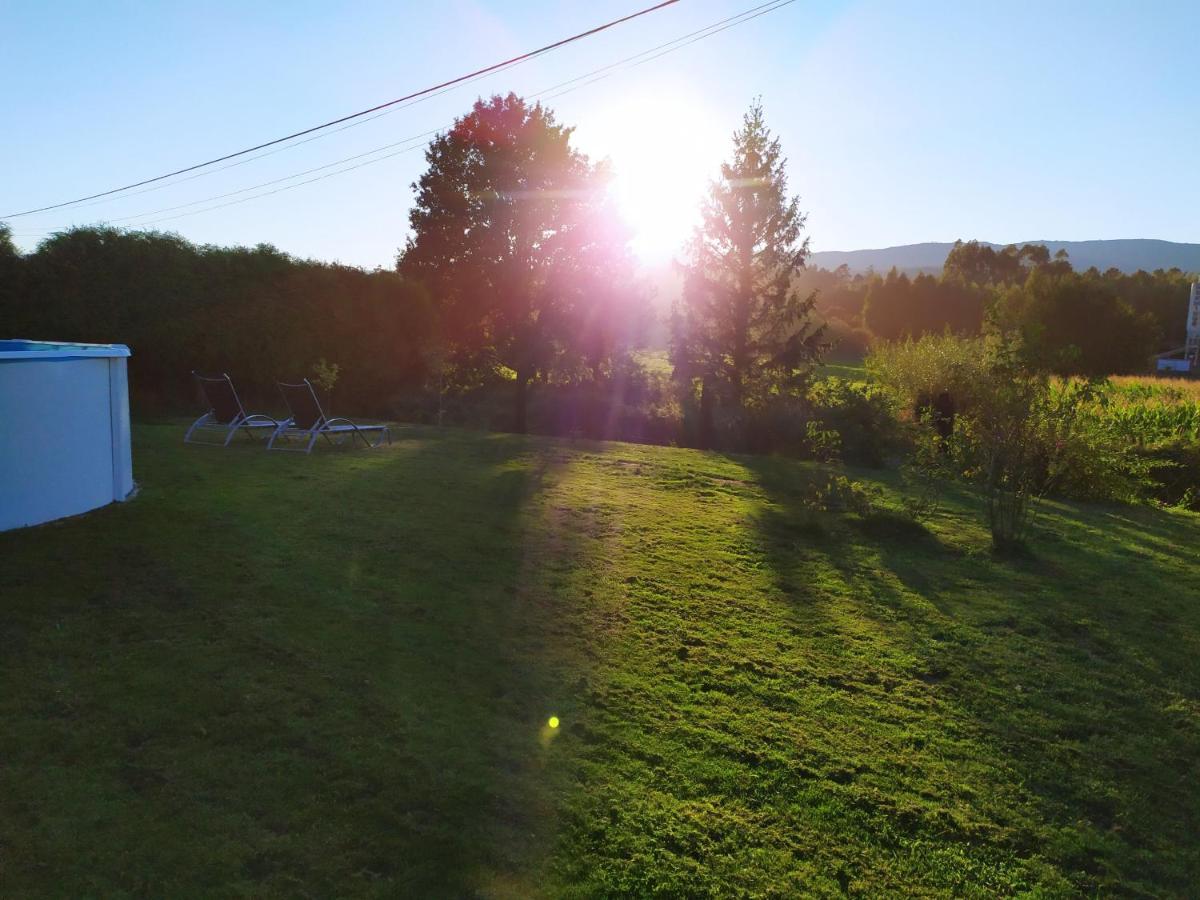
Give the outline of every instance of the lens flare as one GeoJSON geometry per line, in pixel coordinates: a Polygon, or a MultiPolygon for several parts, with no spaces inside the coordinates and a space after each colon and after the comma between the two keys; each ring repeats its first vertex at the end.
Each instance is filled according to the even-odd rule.
{"type": "Polygon", "coordinates": [[[711,111],[705,99],[687,85],[665,85],[659,89],[623,96],[597,109],[575,135],[580,147],[594,159],[609,158],[612,164],[614,197],[633,233],[631,247],[644,262],[656,264],[669,260],[683,247],[699,217],[699,209],[708,181],[719,174],[719,165],[730,141],[724,123],[711,111]]]}

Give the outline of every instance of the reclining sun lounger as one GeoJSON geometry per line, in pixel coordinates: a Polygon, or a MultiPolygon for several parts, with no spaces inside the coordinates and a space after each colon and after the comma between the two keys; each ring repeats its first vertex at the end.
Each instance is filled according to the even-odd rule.
{"type": "Polygon", "coordinates": [[[391,441],[389,429],[386,425],[360,425],[345,418],[328,418],[324,412],[312,385],[307,378],[298,384],[276,382],[292,417],[281,423],[268,442],[268,449],[296,451],[310,453],[319,436],[323,436],[332,443],[354,442],[355,438],[361,439],[366,447],[378,447],[384,440],[391,441]],[[278,446],[279,439],[289,443],[294,437],[305,442],[303,447],[278,446]],[[371,435],[378,435],[372,442],[371,435]]]}
{"type": "Polygon", "coordinates": [[[218,377],[203,376],[194,371],[193,374],[210,409],[192,424],[185,435],[185,443],[216,445],[219,441],[199,439],[199,434],[216,433],[218,438],[224,436],[221,446],[227,446],[239,431],[243,431],[253,440],[255,431],[270,429],[273,434],[283,423],[272,417],[260,414],[247,414],[228,375],[224,374],[218,377]]]}

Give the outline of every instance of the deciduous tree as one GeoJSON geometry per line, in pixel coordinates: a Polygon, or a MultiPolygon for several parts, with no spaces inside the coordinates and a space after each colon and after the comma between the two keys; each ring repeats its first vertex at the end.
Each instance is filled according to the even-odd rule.
{"type": "Polygon", "coordinates": [[[614,292],[627,279],[628,269],[621,230],[611,225],[606,196],[606,171],[570,146],[571,129],[557,123],[552,111],[511,94],[479,101],[446,132],[433,140],[426,153],[428,169],[414,186],[418,195],[410,216],[412,233],[397,263],[401,271],[427,283],[441,307],[443,335],[461,361],[509,368],[515,375],[514,429],[525,431],[528,388],[534,379],[564,364],[566,357],[607,352],[611,345],[614,292]]]}

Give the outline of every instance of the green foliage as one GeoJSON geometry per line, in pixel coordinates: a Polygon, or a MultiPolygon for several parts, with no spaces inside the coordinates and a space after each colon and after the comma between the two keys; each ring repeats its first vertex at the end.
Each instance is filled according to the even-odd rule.
{"type": "Polygon", "coordinates": [[[395,391],[424,377],[423,353],[433,334],[429,304],[422,289],[390,272],[374,272],[295,259],[269,246],[226,248],[194,245],[176,235],[95,227],[73,229],[45,239],[32,254],[15,258],[20,289],[7,291],[0,271],[0,318],[10,333],[35,339],[127,343],[134,354],[129,370],[135,415],[167,409],[190,409],[195,401],[189,371],[229,372],[247,403],[277,403],[273,380],[298,380],[320,359],[340,359],[339,395],[348,413],[383,414],[395,391]]]}
{"type": "Polygon", "coordinates": [[[1068,475],[1071,462],[1078,462],[1080,456],[1071,452],[1081,442],[1080,408],[1090,400],[1090,384],[1075,382],[1054,389],[1047,375],[1026,369],[1011,346],[999,345],[988,362],[988,380],[975,391],[973,405],[957,415],[950,451],[961,474],[981,489],[994,546],[998,551],[1023,547],[1037,502],[1068,475]]]}
{"type": "Polygon", "coordinates": [[[941,276],[890,271],[885,277],[871,272],[852,276],[844,265],[837,270],[805,270],[796,280],[797,290],[818,290],[817,312],[845,333],[865,326],[877,339],[896,340],[949,331],[965,335],[978,334],[990,319],[994,331],[1022,331],[1028,350],[1038,350],[1041,362],[1064,374],[1106,375],[1144,370],[1151,353],[1176,349],[1183,344],[1189,282],[1198,276],[1176,270],[1125,274],[1115,269],[1076,273],[1062,250],[1052,258],[1044,245],[996,247],[959,241],[949,253],[941,276]]]}
{"type": "Polygon", "coordinates": [[[1200,383],[1174,380],[1118,378],[1114,380],[1102,410],[1096,416],[1096,426],[1125,450],[1146,469],[1145,492],[1159,502],[1200,510],[1200,383]]]}
{"type": "Polygon", "coordinates": [[[1021,333],[1025,351],[1037,364],[1062,374],[1079,374],[1101,377],[1109,375],[1144,371],[1160,339],[1157,325],[1148,314],[1138,313],[1114,291],[1072,271],[1053,273],[1036,268],[1021,285],[1009,287],[999,292],[989,312],[990,326],[995,331],[1021,333]]]}
{"type": "Polygon", "coordinates": [[[22,292],[21,281],[23,270],[23,261],[11,238],[11,229],[7,224],[0,222],[0,320],[10,329],[8,337],[21,337],[25,333],[20,330],[18,321],[14,318],[18,298],[22,292]]]}
{"type": "Polygon", "coordinates": [[[1057,274],[1071,272],[1071,267],[1065,251],[1060,250],[1052,261],[1045,245],[1026,244],[1020,247],[1009,245],[999,249],[974,241],[964,242],[958,239],[948,254],[943,267],[944,278],[948,281],[969,285],[994,286],[1016,285],[1024,282],[1029,273],[1035,270],[1057,274]]]}
{"type": "Polygon", "coordinates": [[[894,394],[917,432],[915,473],[943,464],[981,490],[996,548],[1011,549],[1022,544],[1038,501],[1047,494],[1129,502],[1148,495],[1154,463],[1135,453],[1127,438],[1111,426],[1106,416],[1113,388],[1104,382],[1055,378],[1030,364],[1028,349],[1012,336],[996,335],[971,340],[944,334],[878,347],[866,363],[874,378],[894,394]],[[945,398],[950,411],[941,421],[929,411],[935,398],[945,398]],[[934,432],[939,423],[950,433],[940,439],[934,432]]]}
{"type": "Polygon", "coordinates": [[[513,371],[513,430],[526,431],[528,386],[535,379],[586,364],[597,378],[634,330],[638,319],[639,291],[633,280],[626,233],[614,213],[606,190],[607,172],[570,146],[571,129],[557,123],[551,111],[511,94],[479,101],[446,132],[433,139],[425,155],[429,166],[416,185],[417,195],[409,217],[412,232],[398,261],[399,271],[426,284],[439,306],[442,337],[460,369],[477,370],[505,366],[513,371]]]}
{"type": "MultiPolygon", "coordinates": [[[[843,319],[836,317],[826,318],[824,337],[829,343],[829,347],[823,358],[824,364],[835,363],[853,365],[859,362],[868,354],[874,339],[872,334],[867,329],[853,325],[843,319]]],[[[817,370],[822,371],[819,365],[817,370]]]]}
{"type": "Polygon", "coordinates": [[[843,455],[842,446],[842,438],[838,431],[824,427],[818,420],[810,419],[805,424],[805,455],[823,462],[833,462],[840,461],[843,455]]]}
{"type": "Polygon", "coordinates": [[[1107,291],[1121,298],[1136,314],[1148,317],[1162,337],[1157,349],[1165,351],[1173,350],[1184,345],[1186,334],[1186,317],[1190,282],[1200,279],[1200,273],[1184,273],[1178,269],[1158,270],[1152,273],[1140,270],[1129,275],[1114,269],[1101,273],[1092,268],[1082,275],[1097,290],[1107,291]]]}
{"type": "Polygon", "coordinates": [[[885,278],[872,277],[868,280],[862,306],[862,322],[877,339],[892,340],[945,331],[963,334],[978,334],[982,325],[989,294],[975,285],[921,273],[913,279],[892,269],[885,278]]]}
{"type": "Polygon", "coordinates": [[[987,375],[986,346],[985,341],[943,333],[876,345],[865,361],[866,369],[871,379],[890,390],[904,410],[915,416],[936,397],[944,392],[949,394],[959,406],[970,405],[974,394],[987,375]]]}
{"type": "Polygon", "coordinates": [[[745,410],[768,405],[776,394],[801,390],[824,347],[823,329],[811,321],[815,295],[797,291],[795,281],[809,252],[807,239],[800,239],[806,222],[797,197],[789,197],[785,160],[779,142],[767,128],[761,103],[755,102],[745,116],[742,127],[735,133],[732,159],[722,165],[720,179],[712,183],[702,210],[702,221],[691,243],[682,300],[674,311],[673,360],[677,378],[686,385],[699,378],[702,393],[700,409],[710,429],[716,406],[726,404],[725,419],[736,422],[745,410]]]}
{"type": "Polygon", "coordinates": [[[338,380],[339,374],[339,366],[335,363],[329,363],[322,357],[313,365],[310,376],[313,384],[327,394],[332,392],[338,380]]]}
{"type": "Polygon", "coordinates": [[[877,511],[883,495],[881,489],[877,486],[853,479],[843,473],[833,471],[820,474],[808,481],[802,494],[802,502],[811,509],[826,512],[847,512],[866,517],[877,511]]]}
{"type": "Polygon", "coordinates": [[[1200,444],[1200,396],[1193,397],[1176,387],[1158,385],[1149,380],[1141,383],[1122,384],[1114,386],[1104,416],[1106,426],[1132,446],[1153,447],[1177,442],[1200,444]]]}
{"type": "Polygon", "coordinates": [[[902,442],[893,395],[877,384],[832,376],[815,381],[808,391],[808,411],[812,425],[837,435],[840,459],[852,463],[879,467],[902,447],[902,442]]]}
{"type": "Polygon", "coordinates": [[[901,500],[902,510],[915,522],[926,522],[934,516],[942,505],[947,483],[959,475],[948,453],[945,439],[932,428],[910,423],[907,432],[909,452],[899,468],[900,479],[904,489],[901,500]]]}

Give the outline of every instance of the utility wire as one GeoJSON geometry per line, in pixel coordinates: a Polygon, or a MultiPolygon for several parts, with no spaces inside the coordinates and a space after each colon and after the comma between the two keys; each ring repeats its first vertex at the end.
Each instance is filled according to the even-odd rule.
{"type": "MultiPolygon", "coordinates": [[[[212,167],[193,172],[185,177],[172,181],[160,180],[138,190],[130,190],[119,197],[111,197],[105,194],[86,203],[82,200],[67,204],[82,208],[92,207],[172,187],[233,168],[328,137],[429,100],[455,89],[517,66],[530,60],[523,59],[509,65],[469,79],[374,114],[307,137],[252,156],[248,156],[222,166],[212,167]]],[[[29,214],[59,208],[49,206],[43,210],[29,211],[29,214]]]]}
{"type": "MultiPolygon", "coordinates": [[[[522,59],[513,63],[477,76],[472,77],[468,80],[439,90],[434,93],[424,95],[419,98],[386,109],[373,115],[347,123],[333,129],[314,134],[302,140],[274,148],[258,154],[215,168],[209,168],[189,175],[174,181],[156,183],[151,186],[125,193],[122,198],[112,198],[106,197],[88,202],[82,202],[77,205],[85,208],[112,202],[117,199],[158,191],[250,163],[259,159],[302,146],[308,143],[328,137],[348,129],[360,126],[374,120],[437,97],[459,87],[516,67],[529,60],[522,59]]],[[[707,32],[719,25],[724,25],[749,14],[777,4],[780,0],[771,0],[771,2],[765,3],[680,37],[609,65],[561,83],[545,90],[548,92],[595,75],[600,72],[615,68],[634,59],[653,53],[671,45],[684,41],[691,43],[688,39],[698,35],[702,37],[707,36],[701,32],[707,32]]],[[[143,215],[151,215],[155,213],[145,213],[109,221],[123,221],[143,215]]],[[[437,130],[414,136],[411,140],[435,134],[437,130]]],[[[386,149],[399,145],[400,141],[377,149],[386,149]]],[[[542,99],[551,99],[562,94],[550,94],[542,99]]],[[[359,155],[338,161],[346,161],[359,158],[359,155]]],[[[290,177],[298,177],[308,172],[302,172],[290,177]]],[[[277,183],[273,181],[256,186],[277,183]]],[[[217,199],[226,194],[207,199],[217,199]]],[[[593,81],[602,80],[596,77],[593,81]]],[[[533,94],[534,98],[541,94],[533,94]]]]}
{"type": "MultiPolygon", "coordinates": [[[[726,30],[791,4],[796,0],[772,0],[654,47],[530,94],[532,98],[552,99],[572,92],[612,76],[621,68],[632,69],[726,30]]],[[[131,215],[106,221],[111,223],[143,218],[228,198],[292,180],[424,139],[443,130],[438,128],[303,171],[229,192],[178,205],[131,215]]],[[[136,223],[133,227],[144,227],[210,211],[273,195],[389,159],[419,148],[413,145],[394,152],[290,185],[194,211],[136,223]]]]}
{"type": "MultiPolygon", "coordinates": [[[[400,105],[391,107],[368,117],[356,120],[332,129],[312,135],[302,140],[274,148],[258,154],[237,160],[226,165],[195,172],[184,178],[168,182],[160,182],[138,190],[134,190],[124,194],[121,198],[105,197],[88,202],[79,202],[78,207],[85,208],[110,203],[115,200],[157,191],[182,184],[190,181],[243,165],[274,154],[286,151],[358,126],[441,95],[457,87],[474,82],[522,64],[528,60],[524,59],[509,65],[472,78],[467,81],[437,91],[400,105]]],[[[611,70],[631,61],[679,43],[687,41],[681,46],[694,42],[689,39],[698,35],[697,40],[708,35],[704,33],[727,23],[741,24],[732,20],[742,18],[765,8],[780,5],[788,5],[777,0],[770,1],[692,32],[601,68],[553,86],[540,93],[529,95],[534,97],[543,96],[543,99],[551,99],[567,92],[548,94],[550,92],[606,71],[611,70]]],[[[169,207],[149,212],[136,214],[106,221],[119,222],[180,208],[211,200],[219,199],[259,187],[267,186],[292,177],[299,177],[329,166],[322,166],[279,179],[259,184],[239,191],[207,198],[203,200],[174,207],[169,207]]],[[[376,149],[368,152],[339,160],[329,165],[350,161],[372,153],[397,146],[401,143],[426,137],[437,133],[438,128],[376,149]]],[[[593,78],[588,83],[601,80],[606,75],[599,78],[593,78]]],[[[795,0],[787,0],[788,4],[795,0]]],[[[658,57],[652,55],[651,60],[658,57]]],[[[671,50],[663,50],[664,53],[671,50]]]]}
{"type": "MultiPolygon", "coordinates": [[[[580,88],[605,79],[616,73],[614,69],[629,62],[625,68],[634,68],[721,32],[791,4],[796,0],[773,0],[762,4],[666,43],[570,80],[547,90],[552,92],[558,87],[588,79],[580,88]]],[[[575,89],[553,93],[545,93],[542,99],[546,100],[553,99],[575,89]]]]}
{"type": "MultiPolygon", "coordinates": [[[[796,0],[774,0],[631,56],[531,94],[532,98],[550,99],[570,92],[559,89],[588,79],[585,84],[591,84],[615,74],[618,67],[633,63],[629,67],[647,62],[699,40],[789,4],[796,0]]],[[[230,197],[311,174],[432,136],[443,129],[435,129],[313,168],[237,190],[177,205],[107,220],[110,224],[148,217],[230,197]]],[[[399,154],[387,154],[382,160],[399,154]]]]}
{"type": "Polygon", "coordinates": [[[498,70],[554,50],[675,4],[680,0],[664,0],[656,4],[536,49],[378,105],[247,148],[144,180],[79,198],[11,214],[0,215],[0,219],[11,219],[72,205],[136,188],[242,156],[350,121],[498,70]]]}

